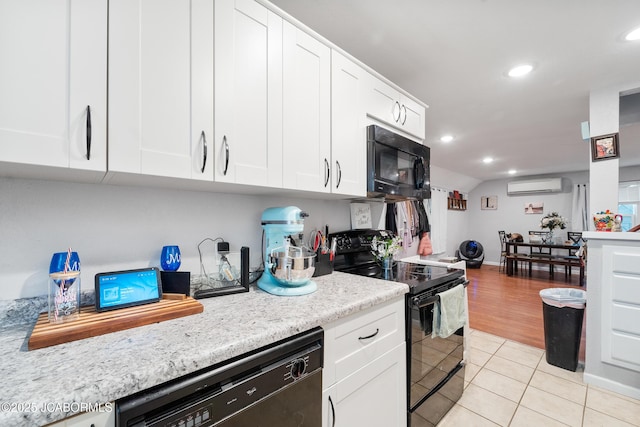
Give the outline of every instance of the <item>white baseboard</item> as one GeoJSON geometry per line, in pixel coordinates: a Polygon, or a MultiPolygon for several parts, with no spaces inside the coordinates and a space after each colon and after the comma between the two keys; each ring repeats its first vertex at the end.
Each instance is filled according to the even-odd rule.
{"type": "Polygon", "coordinates": [[[585,372],[583,375],[583,381],[588,384],[594,385],[635,399],[640,399],[640,389],[636,388],[623,384],[601,377],[591,374],[585,372]]]}

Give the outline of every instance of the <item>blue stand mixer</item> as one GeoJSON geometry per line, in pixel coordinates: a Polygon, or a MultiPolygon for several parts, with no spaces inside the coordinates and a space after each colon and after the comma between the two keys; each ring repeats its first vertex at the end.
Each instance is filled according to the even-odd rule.
{"type": "Polygon", "coordinates": [[[273,295],[286,296],[292,296],[309,294],[317,290],[317,284],[310,280],[316,268],[314,262],[316,254],[307,248],[295,246],[291,241],[290,236],[302,234],[304,226],[304,218],[309,215],[294,206],[269,208],[264,211],[261,218],[261,222],[265,235],[265,264],[264,271],[258,282],[259,288],[273,295]]]}

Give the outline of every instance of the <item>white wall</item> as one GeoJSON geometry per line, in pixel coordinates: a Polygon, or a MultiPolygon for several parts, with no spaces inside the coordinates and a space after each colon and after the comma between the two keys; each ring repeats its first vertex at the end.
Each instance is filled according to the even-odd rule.
{"type": "MultiPolygon", "coordinates": [[[[590,92],[589,105],[589,113],[590,135],[592,137],[619,132],[620,125],[620,96],[626,93],[637,92],[640,87],[640,81],[639,81],[609,87],[595,89],[590,92]]],[[[619,181],[624,180],[619,177],[619,169],[620,159],[616,158],[604,161],[590,162],[590,178],[591,184],[589,197],[593,211],[604,211],[610,206],[617,206],[618,195],[617,188],[619,181]]],[[[624,156],[624,144],[621,144],[620,157],[624,156]]],[[[627,159],[626,160],[627,165],[629,160],[636,162],[637,159],[627,159]]]]}
{"type": "MultiPolygon", "coordinates": [[[[543,215],[556,210],[561,215],[570,220],[572,208],[572,192],[574,185],[587,183],[588,177],[588,172],[580,172],[553,176],[563,176],[563,191],[559,193],[546,193],[512,196],[507,196],[507,182],[524,179],[526,177],[486,181],[481,184],[470,193],[467,212],[467,238],[479,241],[485,249],[485,262],[495,264],[499,263],[500,255],[500,243],[498,235],[498,230],[503,230],[509,233],[520,233],[527,239],[528,230],[540,230],[540,221],[543,215]],[[480,210],[481,197],[496,195],[498,199],[496,210],[480,210]],[[543,214],[525,214],[525,204],[530,202],[542,202],[544,206],[543,214]]],[[[569,225],[568,230],[563,230],[562,234],[571,229],[569,225]]]]}
{"type": "MultiPolygon", "coordinates": [[[[610,206],[617,206],[618,196],[617,188],[619,181],[618,171],[619,167],[619,158],[604,161],[590,162],[590,177],[592,184],[589,190],[589,196],[590,204],[596,212],[605,211],[610,206]]],[[[595,90],[590,93],[590,133],[592,137],[601,135],[617,133],[619,129],[619,89],[614,89],[595,90]]],[[[594,230],[594,226],[590,224],[590,230],[594,230]]]]}
{"type": "MultiPolygon", "coordinates": [[[[455,172],[431,165],[431,185],[451,192],[457,190],[466,196],[471,190],[482,182],[477,179],[455,172]]],[[[461,242],[468,239],[467,232],[468,211],[463,211],[449,210],[447,217],[447,236],[446,253],[442,254],[436,254],[432,258],[436,259],[448,256],[454,256],[461,242]]]]}
{"type": "MultiPolygon", "coordinates": [[[[136,187],[0,178],[0,299],[8,300],[45,294],[48,266],[52,253],[65,250],[70,246],[79,253],[82,264],[83,289],[92,289],[94,275],[99,272],[159,265],[159,256],[162,245],[178,244],[184,257],[181,270],[199,274],[197,244],[206,237],[221,237],[230,242],[232,251],[238,251],[241,246],[249,246],[251,250],[251,264],[254,269],[260,265],[261,237],[260,216],[265,207],[295,205],[311,214],[305,222],[305,231],[329,225],[332,232],[350,229],[349,201],[334,201],[266,196],[255,196],[136,187]]],[[[447,252],[436,257],[452,256],[460,243],[468,239],[478,240],[485,247],[487,263],[499,262],[498,229],[525,234],[529,229],[537,229],[541,215],[524,215],[524,202],[541,201],[545,203],[545,212],[555,210],[568,217],[571,212],[571,191],[556,194],[506,197],[506,179],[481,183],[468,194],[468,211],[448,211],[447,252]],[[484,195],[498,195],[498,209],[494,211],[480,211],[480,197],[484,195]]],[[[640,180],[640,166],[620,169],[621,180],[640,180]]],[[[565,174],[565,186],[585,182],[588,175],[584,173],[565,174]]],[[[464,187],[441,182],[436,183],[450,190],[464,187]]],[[[381,203],[372,201],[372,206],[380,218],[381,203]]],[[[211,247],[205,244],[205,256],[211,247]]]]}
{"type": "Polygon", "coordinates": [[[99,272],[159,265],[159,257],[162,245],[179,244],[182,254],[181,271],[200,273],[197,244],[206,237],[221,237],[230,242],[232,251],[239,251],[241,246],[250,246],[252,268],[260,265],[262,230],[260,224],[261,213],[266,207],[296,205],[310,214],[305,223],[305,231],[328,224],[331,232],[350,228],[349,202],[299,199],[289,199],[281,197],[253,196],[148,188],[0,178],[0,234],[2,241],[0,248],[0,299],[7,300],[46,294],[48,268],[52,253],[66,251],[69,246],[79,253],[82,267],[82,290],[93,290],[93,276],[99,272]]]}

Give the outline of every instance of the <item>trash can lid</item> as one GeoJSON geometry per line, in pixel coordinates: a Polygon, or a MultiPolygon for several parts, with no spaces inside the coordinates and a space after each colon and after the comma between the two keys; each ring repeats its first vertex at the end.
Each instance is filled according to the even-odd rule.
{"type": "Polygon", "coordinates": [[[540,291],[539,294],[543,301],[544,302],[552,306],[561,307],[584,308],[586,303],[586,291],[572,288],[548,288],[540,291]]]}

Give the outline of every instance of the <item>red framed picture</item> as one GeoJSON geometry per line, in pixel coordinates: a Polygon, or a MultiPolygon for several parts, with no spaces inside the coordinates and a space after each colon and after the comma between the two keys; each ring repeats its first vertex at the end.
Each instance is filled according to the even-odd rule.
{"type": "Polygon", "coordinates": [[[591,138],[591,147],[592,161],[596,161],[617,158],[619,157],[619,150],[618,133],[605,135],[591,138]]]}

